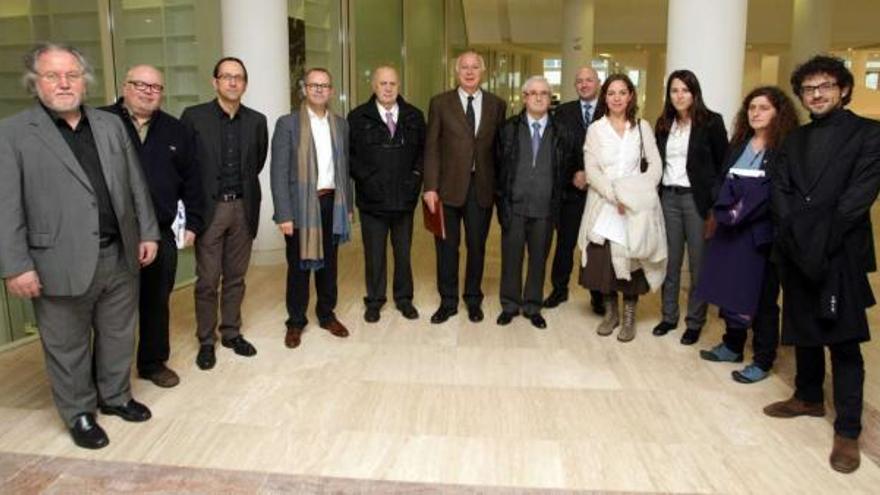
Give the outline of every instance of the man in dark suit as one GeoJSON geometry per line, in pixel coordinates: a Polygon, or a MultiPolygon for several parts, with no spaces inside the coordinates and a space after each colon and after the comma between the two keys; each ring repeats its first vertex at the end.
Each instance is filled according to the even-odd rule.
{"type": "Polygon", "coordinates": [[[544,77],[534,76],[525,81],[522,92],[525,109],[520,114],[509,119],[500,130],[497,140],[496,169],[498,218],[502,229],[502,260],[500,292],[502,311],[497,320],[498,325],[507,325],[521,312],[537,329],[544,329],[548,325],[539,312],[542,306],[545,268],[554,225],[559,219],[562,192],[569,180],[568,169],[576,151],[571,135],[548,114],[551,94],[550,85],[544,77]],[[524,287],[522,281],[524,249],[528,250],[527,276],[524,287]]]}
{"type": "Polygon", "coordinates": [[[843,60],[828,56],[816,56],[797,68],[791,78],[792,88],[810,114],[811,122],[790,133],[777,156],[773,178],[772,209],[777,226],[777,235],[773,255],[779,269],[783,293],[783,344],[795,345],[796,366],[795,391],[793,398],[768,405],[763,411],[771,417],[824,416],[825,346],[830,350],[835,413],[833,447],[829,459],[832,469],[846,473],[856,470],[860,463],[858,439],[862,428],[863,386],[865,375],[860,343],[869,340],[870,336],[865,310],[875,303],[867,276],[876,266],[870,210],[880,192],[880,123],[860,117],[845,109],[852,96],[854,80],[843,60]]]}
{"type": "Polygon", "coordinates": [[[101,108],[120,117],[136,150],[149,187],[161,235],[156,261],[141,271],[139,297],[139,333],[137,359],[137,369],[140,376],[161,387],[173,387],[179,383],[179,376],[165,364],[170,357],[169,328],[169,299],[174,286],[177,263],[177,247],[175,235],[171,228],[178,211],[178,200],[184,202],[186,216],[185,245],[191,246],[203,225],[201,212],[203,203],[200,177],[192,155],[191,139],[178,119],[160,110],[165,82],[162,73],[152,65],[136,65],[127,72],[122,87],[122,96],[115,104],[101,108]]]}
{"type": "Polygon", "coordinates": [[[351,132],[350,145],[350,170],[357,187],[356,199],[360,216],[364,248],[366,289],[364,320],[371,323],[379,321],[381,308],[386,300],[386,246],[390,232],[394,261],[393,295],[396,306],[406,319],[418,319],[418,312],[413,304],[413,279],[410,258],[413,228],[413,211],[419,199],[423,166],[422,156],[425,133],[425,120],[420,110],[406,102],[399,92],[399,78],[396,70],[388,65],[374,69],[372,76],[373,95],[367,102],[353,110],[348,117],[351,132]]]}
{"type": "Polygon", "coordinates": [[[135,335],[138,271],[155,259],[159,232],[137,155],[121,121],[115,116],[83,105],[87,84],[94,76],[82,53],[69,46],[48,43],[37,46],[26,59],[25,81],[30,92],[36,95],[38,104],[0,122],[0,273],[10,294],[33,300],[54,401],[77,446],[94,449],[106,446],[110,439],[94,419],[96,406],[105,414],[118,415],[127,421],[144,422],[152,416],[148,408],[131,398],[130,371],[135,335]]]}
{"type": "MultiPolygon", "coordinates": [[[[551,272],[552,292],[544,302],[544,307],[553,308],[569,299],[568,285],[573,267],[573,251],[576,245],[581,219],[585,205],[587,185],[583,159],[583,147],[587,130],[598,102],[598,92],[601,85],[597,72],[589,65],[579,69],[576,74],[575,86],[579,99],[560,105],[555,112],[554,119],[557,124],[566,128],[575,140],[580,150],[566,166],[567,183],[562,192],[561,210],[556,229],[556,247],[551,272]]],[[[604,308],[601,292],[591,290],[591,304],[594,314],[604,315],[604,308]]]]}
{"type": "Polygon", "coordinates": [[[458,279],[461,224],[464,224],[467,254],[463,299],[467,307],[469,320],[477,323],[483,319],[481,285],[484,265],[485,249],[491,218],[495,183],[494,145],[497,128],[504,123],[506,108],[505,102],[493,94],[480,90],[480,83],[485,67],[483,57],[469,50],[459,56],[455,66],[459,84],[457,88],[437,95],[430,102],[424,160],[424,200],[431,213],[442,207],[445,220],[446,239],[436,238],[438,288],[441,298],[440,308],[431,316],[431,323],[442,323],[457,313],[459,292],[458,279]]]}
{"type": "Polygon", "coordinates": [[[196,362],[201,370],[211,369],[215,364],[215,331],[217,327],[218,289],[222,280],[219,329],[222,345],[233,349],[237,355],[254,356],[257,350],[241,334],[241,307],[245,290],[245,278],[250,258],[252,243],[257,234],[261,197],[259,174],[265,163],[268,147],[268,133],[265,115],[243,105],[241,99],[247,87],[248,75],[242,60],[227,56],[215,64],[212,83],[218,96],[215,100],[184,109],[181,120],[188,132],[194,136],[195,156],[200,169],[204,194],[204,231],[196,241],[196,271],[195,302],[197,333],[200,345],[196,362]]]}

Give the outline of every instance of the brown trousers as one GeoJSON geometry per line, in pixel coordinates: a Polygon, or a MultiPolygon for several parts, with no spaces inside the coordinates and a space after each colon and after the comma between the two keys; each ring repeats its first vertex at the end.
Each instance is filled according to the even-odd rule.
{"type": "Polygon", "coordinates": [[[217,202],[212,222],[195,243],[197,281],[194,289],[197,326],[197,337],[202,345],[215,343],[215,328],[217,327],[218,291],[222,280],[222,291],[220,295],[220,320],[219,331],[223,340],[228,340],[240,334],[241,320],[241,306],[245,291],[245,277],[249,263],[253,239],[250,234],[242,200],[237,200],[230,202],[217,202]]]}

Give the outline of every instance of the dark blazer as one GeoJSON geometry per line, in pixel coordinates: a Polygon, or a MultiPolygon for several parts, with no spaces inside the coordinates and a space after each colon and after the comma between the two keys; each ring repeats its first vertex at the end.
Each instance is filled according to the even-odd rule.
{"type": "MultiPolygon", "coordinates": [[[[98,211],[93,186],[54,122],[39,103],[0,122],[0,278],[7,278],[33,269],[39,275],[44,296],[76,296],[84,294],[93,280],[99,256],[98,211]]],[[[125,266],[133,277],[139,273],[138,251],[140,242],[160,239],[150,196],[134,147],[120,119],[107,112],[84,107],[94,138],[115,215],[118,221],[125,266]]]]}
{"type": "Polygon", "coordinates": [[[578,150],[566,166],[566,183],[562,192],[564,201],[583,201],[586,196],[586,190],[580,190],[571,183],[576,172],[584,170],[584,157],[583,148],[589,123],[585,122],[580,99],[560,104],[555,111],[554,116],[556,123],[567,130],[578,150]]]}
{"type": "Polygon", "coordinates": [[[430,101],[424,159],[424,191],[437,191],[443,203],[455,207],[464,206],[471,177],[471,167],[475,164],[474,178],[478,204],[485,209],[493,205],[495,180],[494,145],[497,130],[504,122],[506,111],[506,102],[486,91],[482,92],[481,117],[476,137],[471,131],[456,88],[433,97],[430,101]]]}
{"type": "Polygon", "coordinates": [[[390,135],[389,130],[379,113],[374,95],[367,102],[353,110],[348,116],[350,133],[349,164],[350,174],[356,184],[356,199],[359,210],[371,212],[396,212],[411,211],[415,208],[420,194],[423,170],[423,154],[426,126],[423,114],[419,109],[406,102],[402,96],[398,96],[397,101],[399,112],[394,136],[390,135]]]}
{"type": "MultiPolygon", "coordinates": [[[[694,199],[699,213],[705,219],[712,206],[717,195],[717,188],[723,179],[723,169],[728,143],[726,129],[721,115],[710,111],[708,120],[701,126],[692,125],[689,141],[686,168],[694,199]]],[[[668,139],[668,134],[657,133],[656,138],[664,169],[666,165],[666,146],[668,139]]]]}
{"type": "Polygon", "coordinates": [[[779,267],[785,307],[792,308],[784,313],[783,340],[786,344],[817,345],[868,339],[869,335],[864,309],[875,303],[866,274],[876,269],[870,210],[880,191],[880,123],[860,117],[847,110],[840,110],[819,121],[812,122],[793,131],[784,142],[774,163],[772,207],[777,226],[777,235],[773,255],[779,267]],[[807,155],[808,143],[812,129],[829,125],[835,128],[824,164],[809,160],[807,155]],[[836,316],[826,312],[831,295],[836,296],[836,316]]]}
{"type": "Polygon", "coordinates": [[[142,143],[121,97],[115,104],[100,108],[120,117],[137,152],[151,195],[160,229],[170,228],[177,215],[179,199],[184,201],[186,220],[186,229],[200,235],[204,228],[202,213],[204,201],[200,175],[193,154],[192,138],[179,120],[161,110],[157,110],[151,118],[146,140],[142,143]]]}
{"type": "MultiPolygon", "coordinates": [[[[526,113],[524,109],[521,113],[507,120],[500,130],[496,142],[496,198],[498,219],[503,231],[509,227],[512,216],[512,198],[521,150],[519,143],[519,133],[524,126],[528,129],[526,113]]],[[[555,118],[550,115],[547,127],[552,130],[553,146],[552,158],[553,179],[550,210],[553,223],[558,222],[563,189],[567,178],[568,164],[572,162],[577,148],[571,135],[565,127],[561,126],[555,118]]]]}
{"type": "MultiPolygon", "coordinates": [[[[181,116],[181,121],[189,133],[193,135],[196,160],[200,169],[204,194],[204,228],[210,227],[212,221],[220,182],[219,167],[222,160],[220,119],[216,116],[220,105],[216,100],[186,108],[181,116]]],[[[252,237],[256,237],[259,221],[261,194],[259,175],[265,164],[268,148],[268,133],[266,117],[262,114],[241,104],[239,111],[241,121],[241,173],[244,196],[243,200],[249,229],[252,237]]]]}

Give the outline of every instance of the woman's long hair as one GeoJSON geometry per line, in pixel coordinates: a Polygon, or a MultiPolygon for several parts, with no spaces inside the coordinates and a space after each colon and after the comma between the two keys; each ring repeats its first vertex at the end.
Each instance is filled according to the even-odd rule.
{"type": "Polygon", "coordinates": [[[754,99],[761,96],[766,97],[777,112],[768,129],[765,145],[765,149],[775,149],[780,145],[787,134],[799,125],[796,109],[791,99],[779,88],[775,86],[762,86],[754,89],[746,95],[735,118],[734,131],[731,140],[731,148],[746,142],[755,134],[749,123],[748,112],[749,106],[754,99]]]}
{"type": "Polygon", "coordinates": [[[607,92],[610,84],[616,81],[622,81],[626,86],[632,96],[625,110],[625,117],[634,127],[637,123],[637,115],[638,109],[636,89],[630,78],[626,74],[620,73],[616,73],[607,77],[601,87],[597,103],[596,109],[593,115],[593,121],[596,121],[608,113],[608,107],[606,101],[607,92]]]}
{"type": "Polygon", "coordinates": [[[689,70],[676,70],[669,75],[666,84],[666,95],[663,110],[661,114],[658,118],[655,125],[655,134],[658,136],[667,136],[671,131],[672,126],[678,115],[678,112],[673,105],[670,96],[672,80],[678,79],[686,86],[693,97],[693,101],[688,111],[690,119],[694,127],[698,127],[704,124],[708,120],[710,113],[704,102],[700,84],[695,74],[689,70]]]}

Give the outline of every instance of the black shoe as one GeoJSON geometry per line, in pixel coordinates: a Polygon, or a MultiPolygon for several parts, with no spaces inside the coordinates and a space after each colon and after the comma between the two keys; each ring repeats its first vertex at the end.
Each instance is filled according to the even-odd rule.
{"type": "Polygon", "coordinates": [[[664,321],[659,322],[654,328],[652,332],[654,336],[663,336],[677,327],[677,324],[671,323],[664,321]]]}
{"type": "Polygon", "coordinates": [[[99,405],[99,409],[102,414],[120,416],[124,421],[135,422],[143,422],[151,419],[151,412],[148,407],[131,398],[127,403],[119,406],[114,406],[103,404],[99,405]]]}
{"type": "Polygon", "coordinates": [[[535,313],[537,314],[528,315],[528,318],[534,327],[540,329],[546,329],[547,325],[546,321],[540,313],[535,313]]]}
{"type": "Polygon", "coordinates": [[[369,323],[377,323],[380,319],[380,310],[377,308],[368,307],[365,311],[364,316],[364,320],[369,323]]]}
{"type": "Polygon", "coordinates": [[[416,308],[411,304],[403,304],[399,306],[398,305],[398,309],[405,318],[411,320],[415,320],[419,318],[419,314],[416,308]]]}
{"type": "Polygon", "coordinates": [[[99,449],[109,445],[109,439],[106,432],[97,424],[94,413],[83,413],[78,415],[73,419],[73,423],[69,430],[75,444],[80,447],[90,449],[99,449]]]}
{"type": "Polygon", "coordinates": [[[569,297],[567,291],[556,290],[554,289],[548,297],[543,301],[543,306],[547,308],[554,308],[558,306],[562,303],[568,300],[569,297]]]}
{"type": "Polygon", "coordinates": [[[241,335],[237,335],[237,336],[227,340],[222,340],[221,343],[224,347],[232,348],[236,354],[248,357],[256,355],[257,351],[254,346],[244,339],[241,335]]]}
{"type": "Polygon", "coordinates": [[[501,326],[508,325],[517,314],[512,312],[502,311],[497,318],[496,323],[501,326]]]}
{"type": "Polygon", "coordinates": [[[698,341],[701,333],[701,329],[687,329],[681,337],[680,342],[683,345],[692,345],[698,341]]]}
{"type": "Polygon", "coordinates": [[[481,322],[484,318],[484,313],[479,305],[469,305],[467,309],[468,313],[468,317],[470,321],[476,323],[481,322]]]}
{"type": "Polygon", "coordinates": [[[203,370],[208,370],[214,368],[216,361],[214,344],[204,344],[200,346],[197,356],[196,363],[198,367],[203,370]]]}
{"type": "Polygon", "coordinates": [[[432,324],[438,324],[442,323],[446,321],[451,317],[457,314],[457,309],[453,307],[447,307],[441,306],[432,316],[430,320],[432,324]]]}

